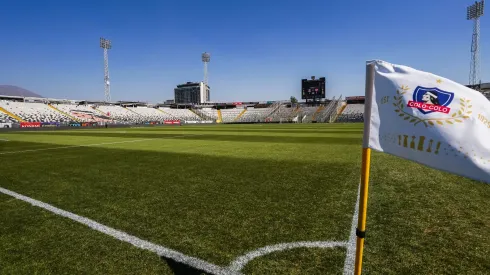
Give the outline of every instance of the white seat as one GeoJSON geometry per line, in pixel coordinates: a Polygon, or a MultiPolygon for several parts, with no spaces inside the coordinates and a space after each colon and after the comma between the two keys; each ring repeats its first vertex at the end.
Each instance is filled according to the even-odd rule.
{"type": "Polygon", "coordinates": [[[65,115],[53,109],[44,103],[17,102],[11,101],[10,102],[2,101],[0,103],[0,107],[1,107],[14,114],[24,120],[28,122],[69,122],[72,120],[65,115]]]}

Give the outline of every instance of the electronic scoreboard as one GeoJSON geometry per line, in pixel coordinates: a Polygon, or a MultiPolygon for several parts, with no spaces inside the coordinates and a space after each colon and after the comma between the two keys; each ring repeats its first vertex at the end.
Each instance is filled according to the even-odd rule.
{"type": "Polygon", "coordinates": [[[302,79],[302,99],[306,99],[307,100],[312,99],[312,100],[324,98],[326,97],[325,92],[325,77],[321,77],[317,79],[313,76],[312,75],[311,80],[306,79],[302,79]]]}

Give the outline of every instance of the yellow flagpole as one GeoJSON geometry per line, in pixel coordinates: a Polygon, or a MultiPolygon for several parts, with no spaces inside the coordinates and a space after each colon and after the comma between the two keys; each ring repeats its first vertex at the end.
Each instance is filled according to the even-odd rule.
{"type": "Polygon", "coordinates": [[[358,224],[356,232],[357,238],[356,252],[355,271],[354,275],[360,275],[362,271],[362,262],[364,245],[364,241],[366,228],[367,208],[368,192],[370,166],[371,148],[363,148],[362,153],[361,180],[360,194],[359,211],[358,224]]]}
{"type": "Polygon", "coordinates": [[[374,62],[368,62],[366,69],[366,80],[364,122],[363,146],[362,153],[361,175],[360,196],[359,208],[358,225],[356,231],[357,240],[355,266],[354,275],[360,275],[362,272],[362,263],[366,226],[368,193],[370,169],[371,150],[369,147],[370,127],[371,119],[371,111],[374,87],[374,62]]]}

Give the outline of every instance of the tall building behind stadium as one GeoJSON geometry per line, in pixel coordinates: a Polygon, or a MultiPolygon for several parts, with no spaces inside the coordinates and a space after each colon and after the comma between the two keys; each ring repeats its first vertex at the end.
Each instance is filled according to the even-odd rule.
{"type": "Polygon", "coordinates": [[[174,90],[174,98],[176,104],[198,104],[205,103],[210,101],[210,91],[209,86],[202,82],[186,82],[188,83],[178,85],[174,90]]]}

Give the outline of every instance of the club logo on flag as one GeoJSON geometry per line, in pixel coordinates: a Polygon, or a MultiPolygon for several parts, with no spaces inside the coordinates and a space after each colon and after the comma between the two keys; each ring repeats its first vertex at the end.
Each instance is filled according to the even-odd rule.
{"type": "Polygon", "coordinates": [[[404,120],[414,125],[422,124],[426,127],[438,125],[452,125],[456,123],[461,123],[465,120],[470,118],[471,112],[471,100],[466,98],[459,98],[459,104],[455,103],[453,105],[459,106],[452,109],[448,106],[453,103],[454,93],[449,92],[436,88],[427,88],[419,86],[415,89],[411,100],[404,104],[403,100],[410,89],[407,85],[402,85],[396,92],[397,96],[394,96],[394,102],[392,103],[395,108],[395,112],[404,120]],[[436,112],[447,115],[448,116],[430,117],[420,117],[413,113],[405,109],[406,107],[418,109],[423,115],[436,112]]]}
{"type": "Polygon", "coordinates": [[[447,114],[450,112],[449,103],[450,105],[454,98],[454,93],[449,92],[436,88],[428,88],[419,86],[414,90],[413,97],[413,101],[411,100],[408,102],[407,107],[414,108],[418,109],[423,115],[436,112],[447,114]]]}

